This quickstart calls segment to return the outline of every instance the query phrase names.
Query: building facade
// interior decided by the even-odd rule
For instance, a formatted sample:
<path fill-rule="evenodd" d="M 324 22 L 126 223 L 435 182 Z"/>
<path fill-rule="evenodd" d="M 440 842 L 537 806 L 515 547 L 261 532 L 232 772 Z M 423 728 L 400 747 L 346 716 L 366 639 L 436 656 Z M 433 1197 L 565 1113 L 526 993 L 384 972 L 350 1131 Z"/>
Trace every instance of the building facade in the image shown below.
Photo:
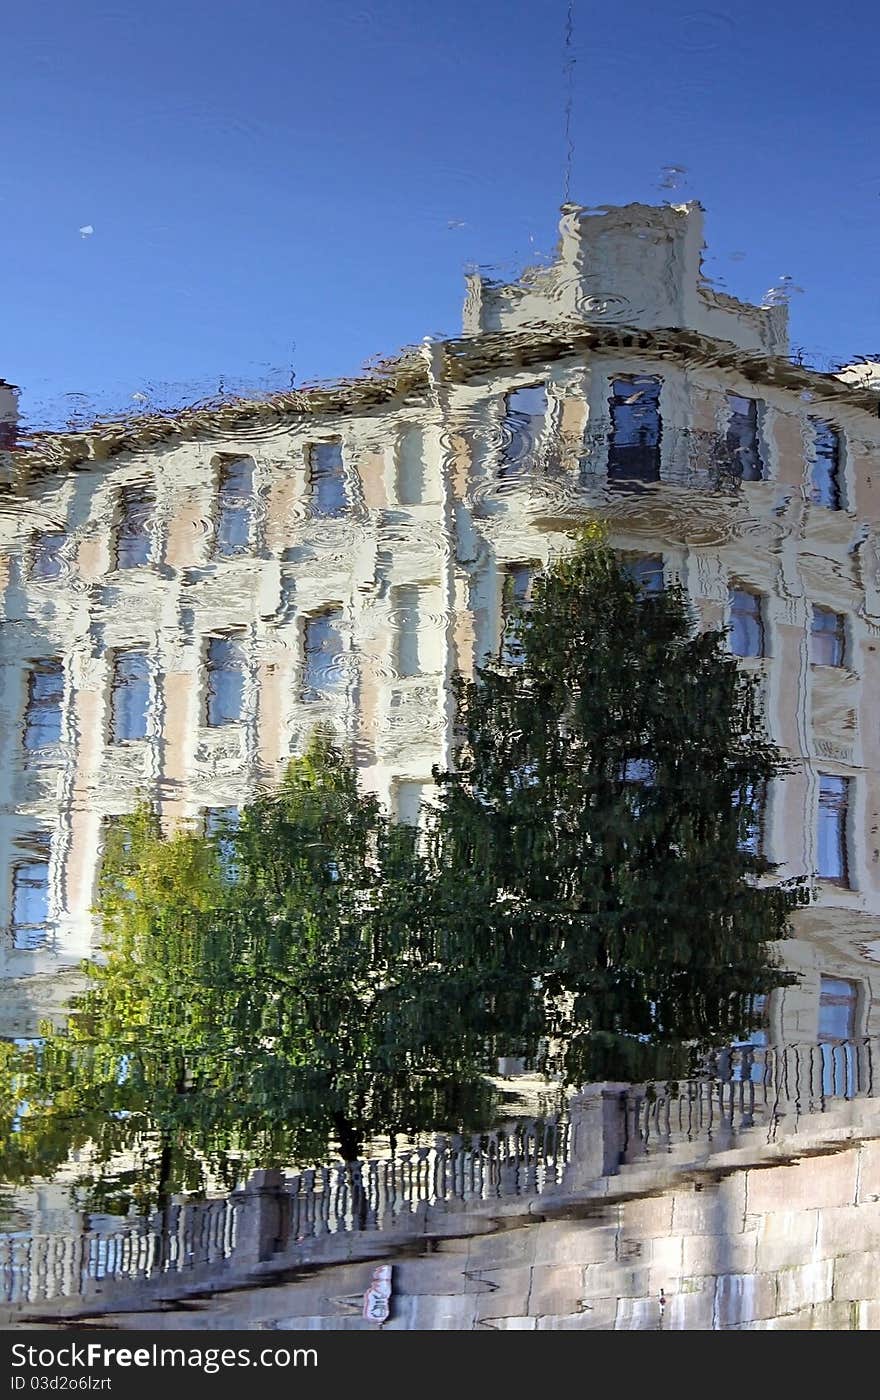
<path fill-rule="evenodd" d="M 647 590 L 680 579 L 702 626 L 728 625 L 730 647 L 760 679 L 767 726 L 794 766 L 768 793 L 759 840 L 781 876 L 816 876 L 818 899 L 800 914 L 784 957 L 803 977 L 767 1009 L 772 1039 L 842 1038 L 880 1030 L 872 990 L 880 965 L 880 387 L 876 365 L 819 375 L 790 361 L 785 305 L 750 306 L 710 288 L 701 276 L 702 216 L 699 206 L 632 206 L 591 213 L 566 205 L 557 260 L 507 286 L 469 277 L 461 338 L 423 343 L 357 381 L 37 438 L 3 454 L 3 617 L 0 821 L 1 1035 L 32 1035 L 35 1018 L 62 1005 L 78 962 L 96 946 L 93 905 L 105 821 L 148 796 L 168 823 L 217 821 L 277 777 L 317 723 L 330 721 L 352 750 L 362 783 L 407 822 L 430 797 L 432 765 L 448 763 L 453 719 L 450 679 L 502 647 L 517 662 L 504 622 L 512 604 L 527 601 L 533 574 L 566 549 L 575 525 L 598 515 Z"/>

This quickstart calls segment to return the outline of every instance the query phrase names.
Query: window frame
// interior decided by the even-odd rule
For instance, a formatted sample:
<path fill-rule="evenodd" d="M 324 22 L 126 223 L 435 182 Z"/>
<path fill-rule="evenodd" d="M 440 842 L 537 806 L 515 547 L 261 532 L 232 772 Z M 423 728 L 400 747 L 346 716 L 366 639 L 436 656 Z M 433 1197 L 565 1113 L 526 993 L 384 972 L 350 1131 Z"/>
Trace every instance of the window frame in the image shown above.
<path fill-rule="evenodd" d="M 327 605 L 304 616 L 301 643 L 301 698 L 303 703 L 310 703 L 330 701 L 346 689 L 344 673 L 339 668 L 339 680 L 329 685 L 319 683 L 320 678 L 309 658 L 328 654 L 331 658 L 330 666 L 345 654 L 345 640 L 343 630 L 345 611 L 341 603 Z M 335 652 L 325 653 L 323 646 L 310 646 L 310 630 L 320 622 L 326 623 L 329 629 L 335 633 L 339 644 Z"/>
<path fill-rule="evenodd" d="M 254 481 L 256 465 L 252 457 L 242 455 L 221 457 L 216 462 L 216 485 L 213 554 L 216 559 L 239 558 L 253 552 L 254 500 Z M 232 492 L 228 490 L 228 478 L 236 467 L 243 463 L 247 463 L 249 480 L 247 492 Z M 222 538 L 224 521 L 244 519 L 244 542 L 232 543 Z"/>
<path fill-rule="evenodd" d="M 62 741 L 64 722 L 64 707 L 66 688 L 66 676 L 63 658 L 39 658 L 30 662 L 27 671 L 26 694 L 23 724 L 22 746 L 25 753 L 34 754 L 53 747 Z M 45 697 L 38 698 L 35 694 L 35 682 L 39 676 L 57 676 L 60 681 L 60 693 L 57 700 L 58 726 L 58 736 L 41 743 L 34 744 L 28 743 L 28 733 L 33 725 L 37 713 L 48 709 L 44 702 Z"/>
<path fill-rule="evenodd" d="M 725 396 L 727 415 L 725 429 L 725 445 L 734 463 L 734 474 L 740 482 L 767 480 L 767 459 L 763 441 L 762 422 L 766 401 L 729 389 Z M 734 420 L 745 416 L 733 406 L 733 399 L 750 406 L 745 426 L 753 437 L 753 444 L 748 445 L 757 464 L 757 474 L 752 474 L 752 469 L 746 474 L 744 461 L 737 455 L 743 451 L 742 437 L 734 435 Z"/>
<path fill-rule="evenodd" d="M 812 504 L 834 511 L 844 510 L 846 506 L 845 477 L 845 434 L 843 429 L 832 420 L 810 416 L 809 423 L 813 435 L 809 468 L 809 498 Z M 833 466 L 828 473 L 831 501 L 821 499 L 820 487 L 816 479 L 816 472 L 819 461 L 824 458 L 819 449 L 822 432 L 832 433 L 835 441 L 835 450 L 833 456 Z"/>
<path fill-rule="evenodd" d="M 306 445 L 307 493 L 312 515 L 320 519 L 338 519 L 346 515 L 351 506 L 351 496 L 346 475 L 344 444 L 340 436 L 311 441 Z M 317 469 L 315 458 L 320 449 L 334 447 L 338 449 L 338 470 Z M 325 482 L 338 488 L 340 498 L 321 503 L 322 486 Z"/>
<path fill-rule="evenodd" d="M 831 884 L 843 889 L 852 889 L 851 819 L 853 792 L 853 782 L 849 776 L 818 771 L 816 818 L 816 878 L 826 884 Z M 835 814 L 837 859 L 835 863 L 840 865 L 840 874 L 826 874 L 819 868 L 822 849 L 820 834 L 823 828 L 823 808 L 825 813 Z M 823 801 L 823 782 L 841 783 L 838 800 Z M 829 800 L 831 796 L 826 790 L 825 796 Z"/>
<path fill-rule="evenodd" d="M 501 634 L 499 648 L 499 659 L 504 665 L 520 666 L 524 659 L 524 650 L 521 642 L 516 639 L 511 630 L 514 620 L 529 610 L 532 603 L 532 592 L 536 577 L 542 566 L 534 561 L 512 561 L 501 564 L 501 589 L 500 608 Z M 516 589 L 516 575 L 525 576 L 525 588 L 522 596 L 518 596 Z"/>
<path fill-rule="evenodd" d="M 207 728 L 220 729 L 239 724 L 243 721 L 248 658 L 245 651 L 246 635 L 239 631 L 213 633 L 206 638 L 204 667 L 205 675 L 204 721 Z M 238 675 L 238 708 L 235 714 L 227 713 L 227 700 L 218 687 L 214 678 L 225 673 Z M 230 655 L 238 654 L 241 665 L 220 664 L 212 659 L 216 648 L 221 646 L 235 648 L 235 654 L 230 650 Z"/>
<path fill-rule="evenodd" d="M 763 658 L 768 656 L 766 614 L 766 596 L 756 588 L 737 580 L 730 583 L 728 589 L 728 642 L 731 654 L 742 659 L 751 659 Z M 756 623 L 758 631 L 758 650 L 738 650 L 734 645 L 734 618 L 741 618 L 745 624 Z M 735 597 L 755 599 L 756 616 L 752 617 L 734 606 Z"/>
<path fill-rule="evenodd" d="M 846 613 L 839 613 L 834 609 L 821 604 L 811 603 L 810 641 L 810 662 L 814 665 L 826 666 L 835 669 L 847 669 L 850 649 L 848 617 Z M 839 646 L 839 659 L 834 661 L 821 660 L 815 655 L 817 638 L 831 639 Z M 835 627 L 816 627 L 820 616 L 835 619 Z"/>
<path fill-rule="evenodd" d="M 119 647 L 113 652 L 110 678 L 109 735 L 108 742 L 114 746 L 142 742 L 148 738 L 150 733 L 150 714 L 153 701 L 153 671 L 149 650 L 146 646 L 138 647 Z M 143 733 L 120 735 L 119 730 L 120 710 L 117 706 L 120 685 L 119 668 L 124 659 L 133 657 L 143 658 L 145 675 L 136 682 L 145 684 L 145 703 L 143 709 Z M 123 687 L 131 682 L 122 681 Z"/>
<path fill-rule="evenodd" d="M 51 873 L 52 841 L 50 832 L 43 831 L 29 834 L 19 842 L 23 846 L 29 846 L 30 850 L 23 850 L 12 862 L 11 877 L 9 929 L 12 939 L 12 946 L 15 951 L 32 952 L 51 947 L 51 934 L 53 921 L 51 917 Z M 42 866 L 45 870 L 45 878 L 38 886 L 32 882 L 22 882 L 25 889 L 42 889 L 44 896 L 44 918 L 37 922 L 30 920 L 24 921 L 17 918 L 17 905 L 21 887 L 20 880 L 24 872 Z M 40 936 L 28 935 L 28 930 L 41 931 Z"/>
<path fill-rule="evenodd" d="M 53 531 L 37 531 L 31 538 L 28 567 L 28 579 L 37 583 L 52 582 L 63 575 L 63 560 L 61 556 L 70 539 L 69 533 L 65 530 L 55 530 Z M 39 568 L 39 559 L 44 556 L 56 566 L 48 573 Z M 55 549 L 45 549 L 43 542 L 56 539 L 60 542 Z"/>
<path fill-rule="evenodd" d="M 143 484 L 138 482 L 120 483 L 116 504 L 117 518 L 113 541 L 113 571 L 123 572 L 148 566 L 155 560 L 154 522 L 157 503 L 155 484 Z M 130 510 L 130 503 L 138 496 L 146 499 L 147 505 L 140 528 L 133 530 L 125 528 L 133 517 L 136 522 L 139 514 Z M 144 541 L 146 546 L 144 558 L 137 557 L 123 561 L 123 555 L 126 547 L 131 548 L 131 544 L 126 545 L 126 541 L 131 542 Z"/>
<path fill-rule="evenodd" d="M 620 374 L 610 376 L 609 381 L 606 474 L 608 484 L 625 488 L 629 482 L 637 486 L 661 481 L 663 440 L 663 405 L 664 377 L 657 374 Z M 640 384 L 656 385 L 656 396 L 653 401 L 656 415 L 656 442 L 623 443 L 616 440 L 624 425 L 617 422 L 616 415 L 620 409 L 631 407 L 638 395 L 634 392 L 627 396 L 618 391 L 618 386 L 629 385 L 634 389 Z M 652 456 L 649 470 L 636 454 L 645 454 L 646 458 L 649 451 Z M 632 465 L 627 466 L 626 452 L 631 453 Z M 653 436 L 652 429 L 646 429 L 648 436 Z"/>
<path fill-rule="evenodd" d="M 620 568 L 637 588 L 641 597 L 656 596 L 664 592 L 666 587 L 666 559 L 662 553 L 646 553 L 635 551 L 622 551 L 619 556 Z M 656 587 L 649 583 L 650 579 L 657 579 Z M 642 566 L 657 565 L 653 570 Z M 643 569 L 642 577 L 639 571 Z"/>
<path fill-rule="evenodd" d="M 550 409 L 550 398 L 547 380 L 540 380 L 532 383 L 511 386 L 504 395 L 501 422 L 502 437 L 497 475 L 498 482 L 521 480 L 528 476 L 535 462 L 536 450 L 545 435 Z M 542 413 L 524 413 L 511 405 L 518 395 L 529 393 L 539 389 L 543 402 Z M 510 450 L 518 443 L 524 443 L 523 451 L 514 453 Z M 536 421 L 540 426 L 535 429 Z"/>

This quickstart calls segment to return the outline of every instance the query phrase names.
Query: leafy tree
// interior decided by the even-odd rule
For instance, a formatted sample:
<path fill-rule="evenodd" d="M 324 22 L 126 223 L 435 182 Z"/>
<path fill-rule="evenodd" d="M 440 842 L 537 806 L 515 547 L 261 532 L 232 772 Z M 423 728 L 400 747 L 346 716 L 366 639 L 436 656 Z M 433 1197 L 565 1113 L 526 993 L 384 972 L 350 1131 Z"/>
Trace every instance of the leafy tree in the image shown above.
<path fill-rule="evenodd" d="M 682 1073 L 699 1051 L 740 1036 L 752 1027 L 755 998 L 792 979 L 779 969 L 774 945 L 787 934 L 790 912 L 810 897 L 802 882 L 769 883 L 772 867 L 754 848 L 764 792 L 788 766 L 763 729 L 754 679 L 742 673 L 724 646 L 723 631 L 696 632 L 686 596 L 678 586 L 645 595 L 619 562 L 601 527 L 582 530 L 572 551 L 536 581 L 533 604 L 519 613 L 504 651 L 520 664 L 492 661 L 457 687 L 459 738 L 455 772 L 437 775 L 443 796 L 432 832 L 434 861 L 442 883 L 469 887 L 468 907 L 481 909 L 483 947 L 494 951 L 497 978 L 521 1008 L 526 978 L 534 991 L 532 1012 L 522 1024 L 547 1038 L 566 1081 Z"/>
<path fill-rule="evenodd" d="M 51 1172 L 76 1147 L 90 1149 L 95 1201 L 164 1205 L 172 1190 L 203 1188 L 209 1173 L 230 1185 L 252 1166 L 325 1159 L 332 1142 L 350 1162 L 371 1138 L 443 1128 L 487 1126 L 500 1110 L 491 1074 L 499 1055 L 521 1055 L 571 1085 L 594 1079 L 680 1075 L 706 1050 L 749 1031 L 754 998 L 791 979 L 778 967 L 774 948 L 806 888 L 767 882 L 772 867 L 751 848 L 761 792 L 786 766 L 762 730 L 754 685 L 725 651 L 721 632 L 696 633 L 681 589 L 643 597 L 599 532 L 592 529 L 537 583 L 534 602 L 516 620 L 517 644 L 457 688 L 459 737 L 455 771 L 437 775 L 437 801 L 422 836 L 389 822 L 327 735 L 319 735 L 278 786 L 245 809 L 238 829 L 212 839 L 185 832 L 166 839 L 148 808 L 121 822 L 108 843 L 99 898 L 106 955 L 63 1031 L 24 1055 L 11 1051 L 0 1084 L 0 1116 L 8 1129 L 0 1176 L 9 1181 Z M 123 1174 L 107 1167 L 136 1155 Z"/>
<path fill-rule="evenodd" d="M 112 829 L 105 854 L 99 901 L 106 959 L 89 967 L 93 987 L 77 1001 L 63 1034 L 49 1034 L 42 1047 L 12 1056 L 7 1069 L 7 1146 L 0 1176 L 9 1181 L 55 1168 L 73 1148 L 91 1147 L 91 1184 L 92 1202 L 164 1206 L 170 1191 L 202 1188 L 209 1172 L 231 1186 L 252 1166 L 326 1159 L 332 1140 L 346 1161 L 358 1158 L 366 1138 L 430 1130 L 453 1122 L 481 1127 L 497 1114 L 497 1093 L 482 1074 L 486 1051 L 481 1024 L 463 1015 L 436 956 L 436 944 L 415 928 L 426 882 L 423 863 L 412 831 L 388 823 L 374 798 L 359 794 L 354 772 L 326 736 L 318 735 L 305 756 L 292 762 L 281 786 L 244 809 L 240 827 L 210 839 L 186 831 L 164 839 L 156 816 L 144 807 Z M 122 1174 L 105 1169 L 135 1152 L 139 1160 Z"/>

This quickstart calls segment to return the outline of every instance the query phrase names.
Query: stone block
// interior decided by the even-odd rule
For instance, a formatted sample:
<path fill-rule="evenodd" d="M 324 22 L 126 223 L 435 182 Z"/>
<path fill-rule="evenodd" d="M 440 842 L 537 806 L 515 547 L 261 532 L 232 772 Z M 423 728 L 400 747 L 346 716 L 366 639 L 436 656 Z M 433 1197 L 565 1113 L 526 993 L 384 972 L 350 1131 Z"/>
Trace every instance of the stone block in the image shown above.
<path fill-rule="evenodd" d="M 789 1313 L 832 1299 L 834 1267 L 832 1258 L 817 1259 L 810 1263 L 778 1271 L 776 1275 L 778 1295 L 777 1308 L 779 1314 Z"/>
<path fill-rule="evenodd" d="M 847 1301 L 874 1300 L 880 1298 L 880 1254 L 873 1251 L 840 1256 L 833 1260 L 833 1297 L 835 1301 Z"/>
<path fill-rule="evenodd" d="M 741 1233 L 730 1235 L 688 1235 L 683 1239 L 682 1272 L 689 1276 L 716 1275 L 724 1273 L 745 1274 L 755 1270 L 758 1247 L 758 1231 L 749 1230 Z"/>
<path fill-rule="evenodd" d="M 671 1232 L 673 1219 L 673 1198 L 671 1194 L 630 1200 L 622 1203 L 621 1212 L 621 1221 L 622 1233 L 627 1237 L 641 1237 L 648 1238 L 667 1235 Z"/>
<path fill-rule="evenodd" d="M 489 1320 L 480 1321 L 480 1329 L 503 1330 L 536 1330 L 538 1323 L 538 1318 L 520 1315 L 516 1316 L 499 1317 Z"/>
<path fill-rule="evenodd" d="M 660 1307 L 659 1293 L 645 1297 L 635 1298 L 620 1298 L 616 1303 L 615 1330 L 658 1330 L 661 1322 L 661 1316 L 665 1310 Z"/>
<path fill-rule="evenodd" d="M 642 1265 L 630 1266 L 623 1262 L 615 1264 L 588 1264 L 584 1272 L 583 1296 L 585 1301 L 591 1301 L 596 1298 L 613 1297 L 634 1297 L 648 1293 L 651 1289 L 651 1281 L 648 1268 Z"/>
<path fill-rule="evenodd" d="M 506 1231 L 471 1238 L 468 1254 L 468 1268 L 514 1265 L 525 1266 L 533 1262 L 536 1245 L 537 1232 L 533 1227 L 529 1229 Z"/>
<path fill-rule="evenodd" d="M 853 1305 L 855 1326 L 857 1330 L 880 1330 L 880 1301 L 876 1300 L 867 1301 L 863 1300 Z"/>
<path fill-rule="evenodd" d="M 831 1330 L 836 1331 L 859 1330 L 859 1304 L 844 1300 L 832 1300 L 815 1305 L 810 1311 L 810 1326 L 812 1330 Z"/>
<path fill-rule="evenodd" d="M 665 1273 L 668 1281 L 678 1280 L 682 1272 L 683 1250 L 684 1241 L 682 1235 L 670 1235 L 662 1238 L 656 1238 L 651 1241 L 651 1256 L 650 1260 L 652 1275 Z"/>
<path fill-rule="evenodd" d="M 820 1212 L 817 1249 L 820 1256 L 827 1256 L 860 1252 L 867 1249 L 880 1249 L 880 1203 L 865 1203 L 860 1205 L 831 1208 Z"/>
<path fill-rule="evenodd" d="M 535 1235 L 533 1258 L 535 1264 L 554 1263 L 558 1264 L 577 1263 L 582 1265 L 598 1262 L 614 1262 L 616 1255 L 617 1227 L 612 1225 L 599 1224 L 588 1221 L 578 1222 L 550 1222 L 532 1227 Z"/>
<path fill-rule="evenodd" d="M 721 1329 L 774 1316 L 777 1311 L 777 1293 L 775 1276 L 751 1272 L 740 1274 L 726 1274 L 719 1276 L 715 1282 L 714 1299 L 714 1325 Z"/>
<path fill-rule="evenodd" d="M 799 1207 L 804 1209 L 837 1207 L 855 1203 L 858 1149 L 850 1149 L 845 1151 L 816 1157 L 793 1164 L 755 1169 L 747 1172 L 747 1208 L 749 1214 L 759 1214 Z"/>
<path fill-rule="evenodd" d="M 468 1295 L 478 1297 L 477 1314 L 480 1318 L 517 1313 L 528 1314 L 528 1301 L 531 1289 L 531 1267 L 498 1271 L 483 1271 L 471 1273 L 464 1286 L 464 1290 Z"/>
<path fill-rule="evenodd" d="M 532 1270 L 532 1284 L 526 1311 L 533 1316 L 542 1316 L 546 1314 L 569 1314 L 576 1311 L 584 1295 L 584 1266 L 572 1264 L 562 1265 L 535 1265 Z"/>
<path fill-rule="evenodd" d="M 715 1280 L 697 1277 L 682 1279 L 679 1291 L 667 1297 L 666 1307 L 663 1311 L 663 1330 L 711 1330 L 713 1326 Z"/>
<path fill-rule="evenodd" d="M 758 1269 L 768 1272 L 797 1265 L 812 1257 L 816 1243 L 820 1211 L 782 1211 L 763 1216 L 748 1216 L 749 1221 L 757 1222 L 757 1244 L 756 1265 Z"/>
<path fill-rule="evenodd" d="M 857 1200 L 859 1204 L 880 1201 L 880 1139 L 861 1143 L 860 1152 L 858 1191 Z"/>
<path fill-rule="evenodd" d="M 709 1185 L 700 1190 L 679 1190 L 674 1193 L 673 1226 L 676 1231 L 683 1234 L 728 1234 L 742 1228 L 746 1198 L 746 1173 L 737 1172 L 718 1183 Z"/>
<path fill-rule="evenodd" d="M 615 1299 L 600 1300 L 578 1312 L 562 1315 L 549 1315 L 537 1318 L 537 1330 L 614 1330 L 616 1311 L 618 1305 Z"/>

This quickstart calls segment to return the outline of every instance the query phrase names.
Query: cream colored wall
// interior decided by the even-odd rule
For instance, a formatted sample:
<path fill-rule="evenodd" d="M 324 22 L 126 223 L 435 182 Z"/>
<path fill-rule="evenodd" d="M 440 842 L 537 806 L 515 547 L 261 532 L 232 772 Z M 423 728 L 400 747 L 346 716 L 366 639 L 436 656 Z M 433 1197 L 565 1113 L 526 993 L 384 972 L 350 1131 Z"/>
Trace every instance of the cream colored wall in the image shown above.
<path fill-rule="evenodd" d="M 755 388 L 736 374 L 642 357 L 598 354 L 438 386 L 422 404 L 398 403 L 366 413 L 287 423 L 248 439 L 181 442 L 93 466 L 57 483 L 31 488 L 19 505 L 22 542 L 49 521 L 67 520 L 72 536 L 70 578 L 45 583 L 29 580 L 23 547 L 7 548 L 6 616 L 15 623 L 1 681 L 6 713 L 22 716 L 25 665 L 33 655 L 63 655 L 68 669 L 69 739 L 61 750 L 23 775 L 18 759 L 19 729 L 5 731 L 0 861 L 9 873 L 19 832 L 45 822 L 57 831 L 52 900 L 59 931 L 59 954 L 3 955 L 6 976 L 75 962 L 87 947 L 101 820 L 143 794 L 158 799 L 169 824 L 248 799 L 258 782 L 277 777 L 317 721 L 329 719 L 354 747 L 365 784 L 390 803 L 399 782 L 423 781 L 450 757 L 449 677 L 498 646 L 501 566 L 550 559 L 566 548 L 571 527 L 592 512 L 608 518 L 618 548 L 665 555 L 667 578 L 681 578 L 706 626 L 726 619 L 728 584 L 739 578 L 767 595 L 768 658 L 760 662 L 771 732 L 797 764 L 773 796 L 767 844 L 786 876 L 812 869 L 816 770 L 853 777 L 853 889 L 823 888 L 818 905 L 837 921 L 851 967 L 869 977 L 857 948 L 880 918 L 880 737 L 872 717 L 880 659 L 880 585 L 877 574 L 880 504 L 865 475 L 878 443 L 878 423 L 850 406 L 834 415 L 848 435 L 846 509 L 832 513 L 807 501 L 808 404 L 789 391 Z M 610 378 L 634 371 L 662 376 L 662 481 L 657 493 L 628 497 L 607 490 L 602 470 Z M 769 480 L 745 484 L 730 496 L 695 482 L 688 453 L 693 433 L 724 432 L 727 390 L 764 397 L 763 429 Z M 561 445 L 556 474 L 495 489 L 504 398 L 513 388 L 540 380 L 548 385 L 549 410 L 544 446 Z M 155 662 L 149 737 L 124 746 L 107 742 L 108 653 L 132 644 L 146 646 Z M 255 462 L 251 553 L 238 559 L 213 557 L 216 458 L 241 454 Z M 243 637 L 249 665 L 241 723 L 211 730 L 204 718 L 204 653 L 210 633 L 233 628 Z M 302 703 L 302 627 L 307 616 L 331 605 L 342 608 L 346 653 L 345 683 L 327 702 Z M 118 486 L 145 477 L 156 487 L 154 556 L 142 569 L 113 570 L 112 527 Z M 309 441 L 342 438 L 351 509 L 341 519 L 318 519 L 308 509 L 305 450 Z M 853 672 L 811 666 L 806 638 L 812 601 L 846 612 L 852 631 Z M 420 588 L 420 676 L 397 677 L 393 670 L 395 589 L 403 584 Z M 397 499 L 402 435 L 419 429 L 425 458 L 421 499 L 405 505 Z M 596 468 L 581 481 L 578 458 L 592 450 Z M 9 878 L 0 892 L 8 910 Z"/>

